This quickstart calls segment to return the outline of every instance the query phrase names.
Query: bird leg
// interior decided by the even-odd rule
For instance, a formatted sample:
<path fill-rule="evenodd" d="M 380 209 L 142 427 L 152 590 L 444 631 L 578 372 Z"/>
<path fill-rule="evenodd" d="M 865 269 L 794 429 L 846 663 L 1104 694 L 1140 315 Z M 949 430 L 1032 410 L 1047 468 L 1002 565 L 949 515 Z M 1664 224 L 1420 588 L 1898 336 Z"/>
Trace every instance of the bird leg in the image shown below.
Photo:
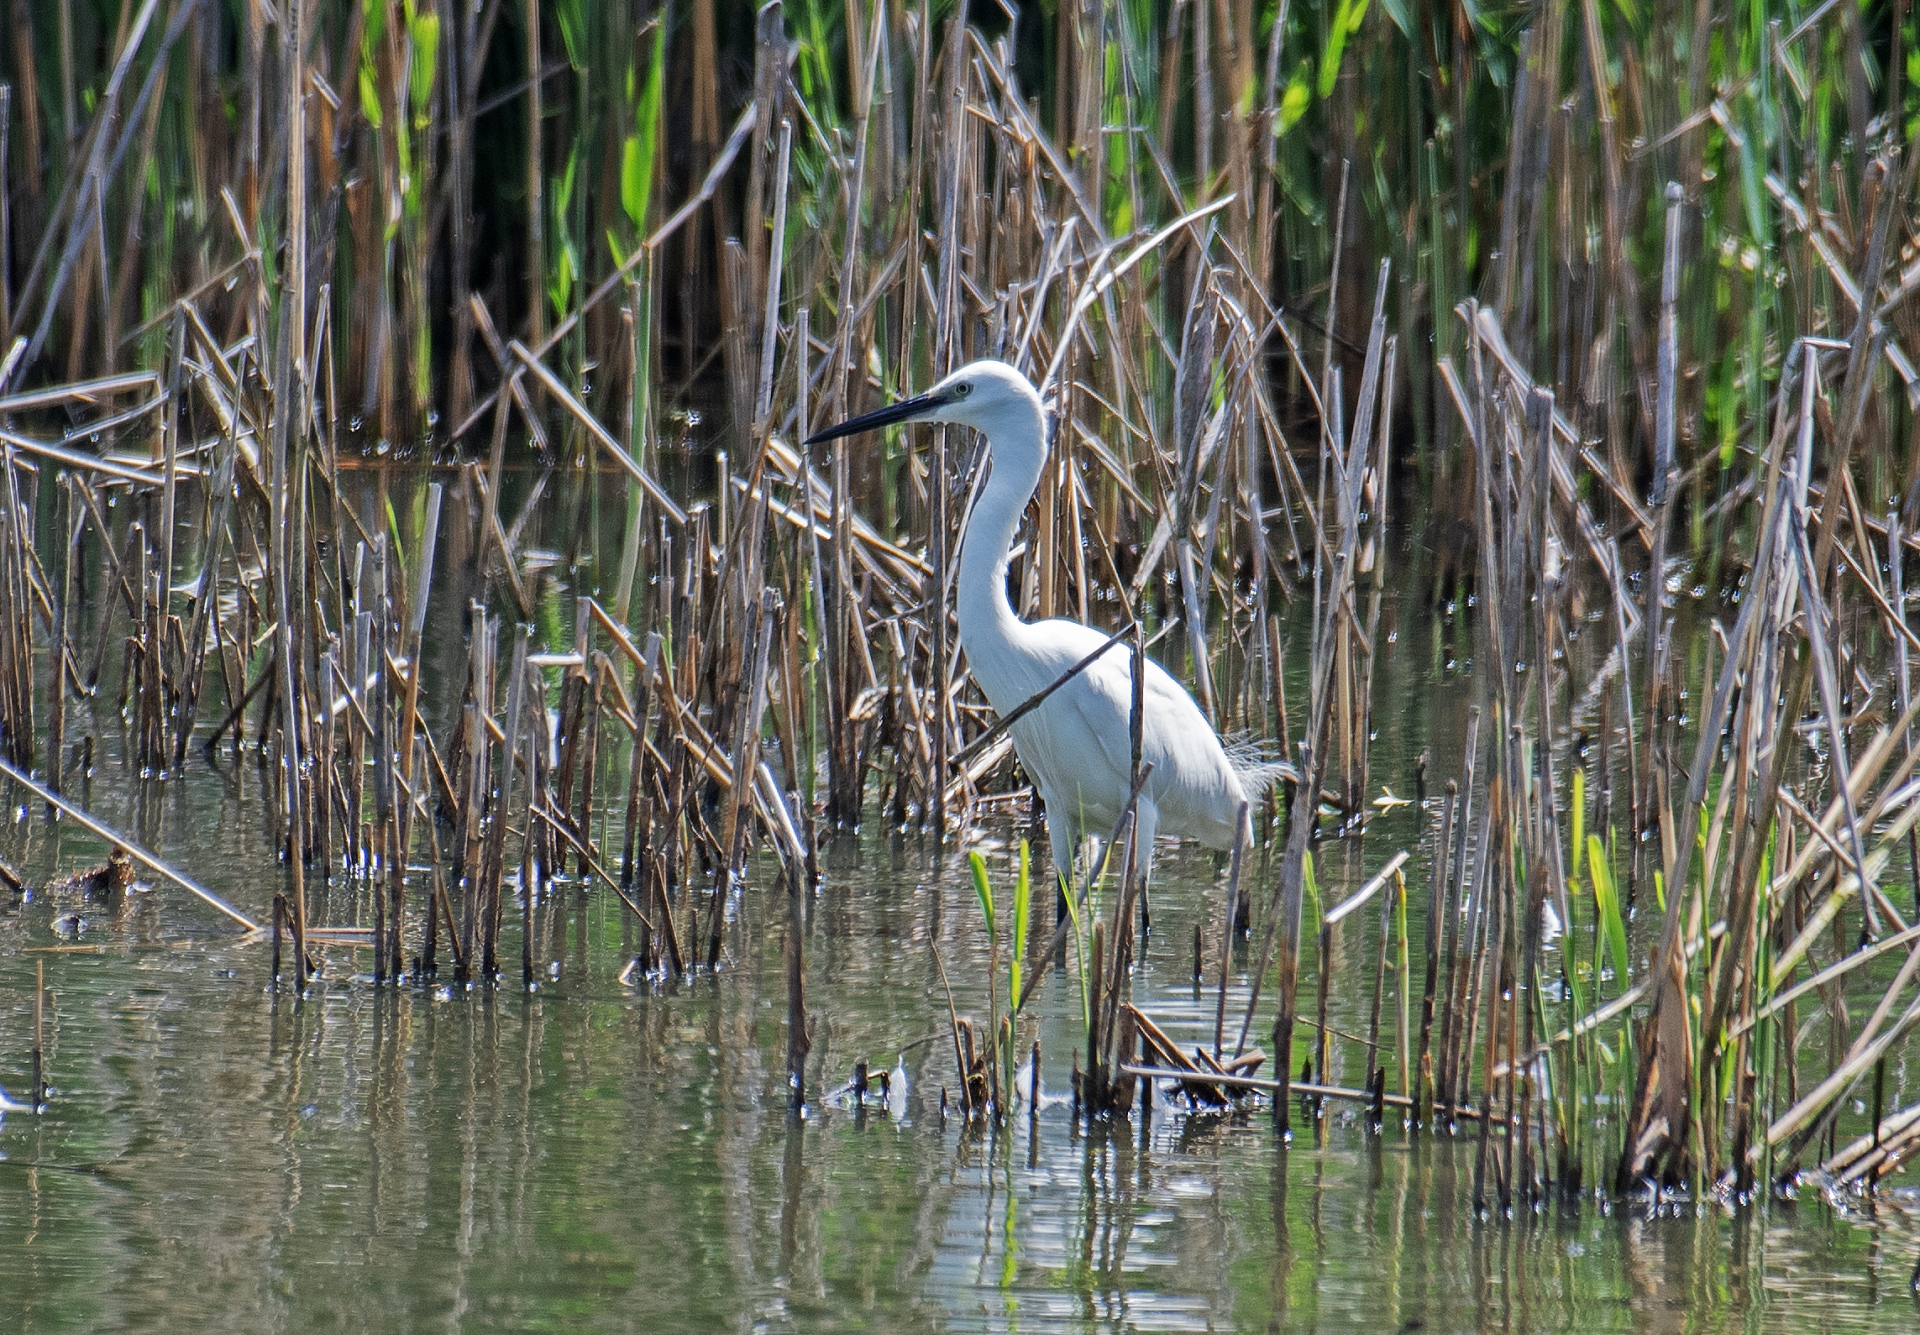
<path fill-rule="evenodd" d="M 1143 795 L 1136 799 L 1136 820 L 1133 835 L 1133 860 L 1134 874 L 1138 881 L 1138 896 L 1140 904 L 1140 932 L 1143 940 L 1150 927 L 1149 893 L 1158 823 L 1158 809 L 1154 803 Z"/>
<path fill-rule="evenodd" d="M 1232 855 L 1227 891 L 1226 916 L 1221 957 L 1220 979 L 1214 1040 L 1214 1054 L 1217 1060 L 1223 1048 L 1224 1021 L 1233 936 L 1236 925 L 1238 895 L 1245 853 L 1251 846 L 1250 804 L 1244 798 L 1239 805 L 1236 825 L 1237 833 Z"/>
<path fill-rule="evenodd" d="M 1047 824 L 1049 840 L 1057 873 L 1056 926 L 1069 918 L 1069 897 L 1075 889 L 1074 870 L 1078 842 L 1071 821 L 1057 811 L 1053 803 L 1047 805 Z"/>
<path fill-rule="evenodd" d="M 1048 962 L 1057 955 L 1060 963 L 1064 965 L 1064 949 L 1070 918 L 1063 916 L 1057 921 L 1054 933 L 1040 957 L 1041 965 L 1028 976 L 1014 1010 L 1017 1015 L 1046 973 Z M 1136 803 L 1144 808 L 1151 805 L 1139 802 L 1139 795 L 1153 769 L 1152 762 L 1144 764 L 1113 834 L 1107 842 L 1109 846 L 1121 836 L 1130 817 L 1134 814 Z M 1062 873 L 1061 885 L 1066 886 L 1069 873 Z M 1157 827 L 1157 808 L 1151 819 Z M 1089 871 L 1089 878 L 1098 866 L 1097 861 Z M 1083 895 L 1082 906 L 1087 902 Z"/>

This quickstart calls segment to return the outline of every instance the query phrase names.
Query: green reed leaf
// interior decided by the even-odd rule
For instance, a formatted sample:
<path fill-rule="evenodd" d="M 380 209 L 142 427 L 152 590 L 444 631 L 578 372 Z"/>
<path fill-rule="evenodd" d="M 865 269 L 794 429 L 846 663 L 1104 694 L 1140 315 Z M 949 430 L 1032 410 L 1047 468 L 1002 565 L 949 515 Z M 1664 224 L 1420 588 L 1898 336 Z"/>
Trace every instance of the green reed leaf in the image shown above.
<path fill-rule="evenodd" d="M 440 22 L 437 14 L 429 12 L 412 19 L 409 26 L 413 47 L 413 56 L 410 74 L 409 101 L 415 115 L 415 129 L 426 129 L 431 124 L 430 107 L 437 65 L 437 57 L 440 38 Z"/>
<path fill-rule="evenodd" d="M 973 884 L 982 907 L 991 940 L 997 941 L 997 930 L 992 892 L 984 857 L 976 850 L 969 853 L 969 863 Z"/>
<path fill-rule="evenodd" d="M 1017 1011 L 1022 988 L 1023 959 L 1027 946 L 1030 922 L 1031 885 L 1029 844 L 1024 838 L 1019 845 L 1019 867 L 1014 891 L 1012 948 L 1009 969 L 1011 1002 Z"/>
<path fill-rule="evenodd" d="M 1596 907 L 1606 949 L 1611 959 L 1617 982 L 1624 988 L 1629 980 L 1629 956 L 1626 930 L 1613 878 L 1599 836 L 1589 836 L 1588 857 L 1590 877 L 1593 884 Z"/>
<path fill-rule="evenodd" d="M 623 145 L 620 186 L 623 209 L 636 231 L 645 234 L 655 173 L 662 107 L 666 49 L 664 24 L 656 29 L 645 82 L 635 107 L 636 131 L 627 137 Z"/>

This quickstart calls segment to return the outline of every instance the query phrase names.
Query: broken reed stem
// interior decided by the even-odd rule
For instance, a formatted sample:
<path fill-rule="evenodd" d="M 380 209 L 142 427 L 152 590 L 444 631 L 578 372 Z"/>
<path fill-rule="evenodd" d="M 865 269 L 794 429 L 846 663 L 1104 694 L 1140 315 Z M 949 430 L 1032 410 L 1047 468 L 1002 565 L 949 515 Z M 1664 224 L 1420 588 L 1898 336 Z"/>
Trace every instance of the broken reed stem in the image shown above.
<path fill-rule="evenodd" d="M 45 993 L 44 960 L 35 960 L 36 985 L 34 1003 L 34 1034 L 31 1062 L 30 1100 L 33 1112 L 38 1113 L 46 1104 L 46 1083 L 44 1077 L 44 1011 Z"/>
<path fill-rule="evenodd" d="M 802 867 L 790 867 L 785 878 L 788 904 L 788 918 L 785 962 L 787 985 L 787 1072 L 789 1109 L 797 1111 L 805 1107 L 805 1064 L 811 1045 L 812 1027 L 807 1016 L 805 994 L 804 930 L 806 885 Z"/>

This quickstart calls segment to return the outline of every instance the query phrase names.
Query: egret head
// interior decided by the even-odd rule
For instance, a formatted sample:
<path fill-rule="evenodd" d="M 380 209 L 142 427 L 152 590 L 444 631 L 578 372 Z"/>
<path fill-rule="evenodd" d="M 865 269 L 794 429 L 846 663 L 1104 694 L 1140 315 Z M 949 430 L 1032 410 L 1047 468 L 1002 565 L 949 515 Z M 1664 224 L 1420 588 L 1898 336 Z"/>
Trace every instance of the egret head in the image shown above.
<path fill-rule="evenodd" d="M 1015 449 L 1045 449 L 1044 417 L 1038 392 L 1022 373 L 1002 361 L 979 359 L 948 375 L 925 393 L 848 420 L 809 437 L 809 445 L 900 422 L 917 421 L 971 426 L 987 436 L 996 454 Z"/>

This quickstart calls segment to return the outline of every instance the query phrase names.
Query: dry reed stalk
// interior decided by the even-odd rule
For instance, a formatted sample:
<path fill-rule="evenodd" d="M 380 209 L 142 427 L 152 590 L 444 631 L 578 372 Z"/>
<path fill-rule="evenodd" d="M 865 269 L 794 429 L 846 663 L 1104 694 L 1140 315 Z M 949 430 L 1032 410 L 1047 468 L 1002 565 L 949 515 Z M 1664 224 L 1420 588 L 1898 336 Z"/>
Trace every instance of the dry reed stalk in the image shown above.
<path fill-rule="evenodd" d="M 813 1022 L 806 1010 L 805 987 L 805 966 L 802 936 L 805 926 L 807 885 L 800 866 L 795 865 L 786 876 L 788 907 L 787 938 L 784 949 L 787 990 L 787 1050 L 786 1054 L 789 1108 L 796 1111 L 805 1107 L 805 1066 L 813 1035 Z"/>
<path fill-rule="evenodd" d="M 36 960 L 36 983 L 34 1005 L 34 1035 L 31 1056 L 30 1103 L 33 1111 L 38 1113 L 46 1104 L 46 1089 L 44 1055 L 44 1005 L 45 999 L 44 960 Z"/>

